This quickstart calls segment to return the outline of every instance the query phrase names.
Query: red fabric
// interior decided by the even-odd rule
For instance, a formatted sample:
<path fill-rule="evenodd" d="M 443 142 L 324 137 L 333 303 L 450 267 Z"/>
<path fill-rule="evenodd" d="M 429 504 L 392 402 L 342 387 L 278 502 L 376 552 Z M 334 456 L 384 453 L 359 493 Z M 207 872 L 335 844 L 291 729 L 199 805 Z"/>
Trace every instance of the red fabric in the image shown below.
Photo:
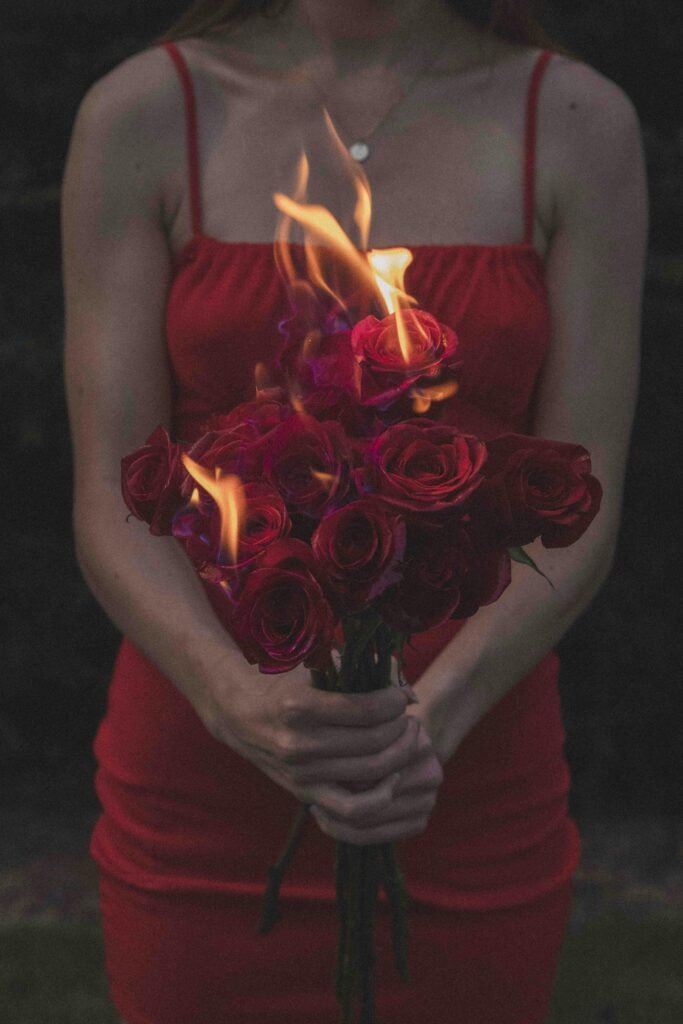
<path fill-rule="evenodd" d="M 96 790 L 102 806 L 89 846 L 101 873 L 104 936 L 112 999 L 129 1024 L 216 1024 L 224 1020 L 278 1024 L 324 1024 L 337 1018 L 331 992 L 336 932 L 332 878 L 334 843 L 311 822 L 284 884 L 286 918 L 269 937 L 255 936 L 267 867 L 281 851 L 297 801 L 207 732 L 187 699 L 125 638 L 117 654 L 106 714 L 95 737 Z M 413 982 L 405 989 L 394 977 L 384 933 L 380 967 L 382 1020 L 441 1024 L 452 1013 L 469 1024 L 540 1024 L 544 1020 L 580 849 L 579 834 L 567 811 L 569 780 L 557 683 L 558 655 L 551 651 L 473 728 L 447 766 L 438 801 L 425 834 L 400 843 L 401 861 L 413 901 Z M 207 415 L 252 397 L 255 363 L 270 358 L 278 341 L 277 324 L 288 312 L 284 286 L 277 273 L 271 244 L 222 242 L 201 234 L 196 120 L 191 78 L 177 46 L 166 44 L 181 74 L 188 119 L 188 145 L 194 236 L 177 257 L 167 305 L 167 341 L 174 382 L 173 433 L 180 439 L 196 438 Z M 461 392 L 437 408 L 445 419 L 467 412 L 471 428 L 486 437 L 504 430 L 529 431 L 534 391 L 550 340 L 549 312 L 541 259 L 528 239 L 511 245 L 414 246 L 405 288 L 426 308 L 458 331 L 463 361 Z M 453 622 L 415 638 L 407 656 L 407 676 L 419 686 L 419 674 L 465 623 Z M 537 62 L 528 93 L 524 192 L 533 207 L 533 115 L 540 76 L 550 54 L 545 50 Z"/>
<path fill-rule="evenodd" d="M 335 958 L 336 928 L 332 906 L 322 902 L 282 901 L 283 918 L 266 937 L 255 930 L 260 908 L 253 900 L 216 895 L 185 898 L 132 888 L 103 874 L 100 889 L 107 968 L 116 1007 L 127 1024 L 336 1024 L 339 1018 L 332 985 Z M 411 979 L 407 985 L 397 979 L 392 958 L 389 916 L 385 904 L 378 909 L 375 938 L 377 957 L 377 1020 L 382 1024 L 540 1024 L 545 1021 L 558 955 L 571 904 L 571 885 L 565 885 L 532 903 L 485 912 L 448 910 L 417 905 L 411 909 L 409 947 Z"/>

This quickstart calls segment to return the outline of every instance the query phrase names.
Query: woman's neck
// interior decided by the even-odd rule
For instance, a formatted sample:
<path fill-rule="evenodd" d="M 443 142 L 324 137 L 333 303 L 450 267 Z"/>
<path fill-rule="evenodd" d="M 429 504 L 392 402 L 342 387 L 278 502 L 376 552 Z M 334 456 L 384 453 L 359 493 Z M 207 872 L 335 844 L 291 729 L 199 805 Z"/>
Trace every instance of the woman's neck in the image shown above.
<path fill-rule="evenodd" d="M 468 20 L 456 14 L 446 0 L 338 0 L 290 0 L 275 16 L 250 18 L 230 28 L 224 40 L 258 57 L 260 65 L 281 71 L 296 67 L 305 67 L 320 79 L 370 78 L 400 69 L 410 74 L 412 68 L 418 68 L 448 40 L 448 56 L 456 66 L 469 63 L 469 59 L 481 44 L 482 32 Z"/>
<path fill-rule="evenodd" d="M 308 53 L 316 52 L 341 75 L 353 73 L 367 66 L 390 68 L 396 64 L 410 63 L 412 54 L 418 60 L 426 53 L 432 53 L 439 42 L 443 45 L 444 32 L 456 32 L 452 9 L 446 0 L 343 0 L 291 0 L 284 13 L 284 23 L 292 26 Z"/>

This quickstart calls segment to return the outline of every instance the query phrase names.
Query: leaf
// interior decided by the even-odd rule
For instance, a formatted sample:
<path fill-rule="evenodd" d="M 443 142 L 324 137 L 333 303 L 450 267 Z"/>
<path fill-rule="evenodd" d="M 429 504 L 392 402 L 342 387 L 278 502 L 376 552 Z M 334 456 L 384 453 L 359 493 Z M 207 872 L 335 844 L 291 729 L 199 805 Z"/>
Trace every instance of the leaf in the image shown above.
<path fill-rule="evenodd" d="M 550 579 L 542 572 L 528 553 L 521 547 L 511 547 L 507 549 L 512 560 L 530 567 L 540 575 L 547 580 L 552 589 L 555 589 L 554 585 Z"/>

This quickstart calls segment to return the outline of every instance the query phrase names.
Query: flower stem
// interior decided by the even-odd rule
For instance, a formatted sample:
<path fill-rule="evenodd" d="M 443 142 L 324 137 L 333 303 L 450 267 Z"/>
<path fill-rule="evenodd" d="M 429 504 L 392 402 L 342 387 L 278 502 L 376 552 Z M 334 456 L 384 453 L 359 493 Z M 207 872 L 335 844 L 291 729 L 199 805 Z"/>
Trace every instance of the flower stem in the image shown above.
<path fill-rule="evenodd" d="M 360 1024 L 374 1024 L 375 1018 L 374 996 L 375 988 L 375 969 L 374 926 L 378 881 L 378 850 L 376 845 L 361 847 L 361 860 L 360 911 L 359 915 L 360 923 L 359 948 L 360 956 L 360 993 L 361 1001 Z"/>
<path fill-rule="evenodd" d="M 407 911 L 409 903 L 409 899 L 403 876 L 399 866 L 397 854 L 394 844 L 388 843 L 380 845 L 382 865 L 382 879 L 384 887 L 392 912 L 392 936 L 395 964 L 401 980 L 405 982 L 409 981 L 407 950 L 408 937 L 407 930 Z"/>
<path fill-rule="evenodd" d="M 278 905 L 278 900 L 281 881 L 289 863 L 299 843 L 308 819 L 309 805 L 301 802 L 292 823 L 284 849 L 278 861 L 269 867 L 266 889 L 264 910 L 258 930 L 262 934 L 268 933 L 277 921 L 281 919 L 281 915 Z"/>

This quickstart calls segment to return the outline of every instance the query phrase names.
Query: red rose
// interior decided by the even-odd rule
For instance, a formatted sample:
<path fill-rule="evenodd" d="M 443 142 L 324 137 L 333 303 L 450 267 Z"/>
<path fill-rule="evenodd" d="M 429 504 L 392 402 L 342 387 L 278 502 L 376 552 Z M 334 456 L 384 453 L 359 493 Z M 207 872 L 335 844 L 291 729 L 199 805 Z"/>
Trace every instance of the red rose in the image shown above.
<path fill-rule="evenodd" d="M 420 309 L 399 310 L 408 340 L 408 350 L 405 354 L 401 347 L 395 313 L 391 314 L 380 320 L 371 315 L 357 322 L 351 331 L 351 345 L 356 359 L 362 368 L 361 389 L 361 403 L 384 409 L 419 381 L 426 383 L 433 381 L 445 370 L 453 369 L 456 363 L 457 335 L 451 328 L 439 322 L 432 314 Z"/>
<path fill-rule="evenodd" d="M 223 475 L 236 474 L 243 478 L 245 468 L 244 463 L 245 441 L 236 430 L 212 430 L 201 436 L 188 450 L 189 457 L 195 462 L 210 470 L 220 469 Z M 185 485 L 185 492 L 187 497 L 198 484 L 190 474 L 190 478 Z"/>
<path fill-rule="evenodd" d="M 340 596 L 340 602 L 345 610 L 356 610 L 368 601 L 372 600 L 400 578 L 399 566 L 405 550 L 406 530 L 404 521 L 374 497 L 368 497 L 348 504 L 324 516 L 312 537 L 311 546 L 320 563 L 325 570 L 332 586 Z"/>
<path fill-rule="evenodd" d="M 486 442 L 490 457 L 485 469 L 486 483 L 476 501 L 500 522 L 499 538 L 507 547 L 520 546 L 539 537 L 546 548 L 570 546 L 583 534 L 599 510 L 602 496 L 602 485 L 591 473 L 591 460 L 587 450 L 579 445 L 518 434 L 508 433 Z"/>
<path fill-rule="evenodd" d="M 329 663 L 336 622 L 335 615 L 326 597 L 320 570 L 309 547 L 301 541 L 286 539 L 274 543 L 261 555 L 257 566 L 248 573 L 233 611 L 230 624 L 231 632 L 248 661 L 259 666 L 263 673 L 277 673 L 290 671 L 302 662 L 306 667 L 323 668 Z"/>
<path fill-rule="evenodd" d="M 205 426 L 207 431 L 235 431 L 245 441 L 251 441 L 263 436 L 273 429 L 291 413 L 286 401 L 270 397 L 260 396 L 247 402 L 242 403 L 225 413 L 218 413 L 211 416 L 206 422 Z"/>
<path fill-rule="evenodd" d="M 229 413 L 214 414 L 206 423 L 207 431 L 193 444 L 188 453 L 193 460 L 210 469 L 220 468 L 223 474 L 236 474 L 243 480 L 256 478 L 261 474 L 263 455 L 269 434 L 291 414 L 291 409 L 280 400 L 260 397 L 236 406 Z M 184 493 L 187 498 L 195 484 L 191 482 L 186 484 Z"/>
<path fill-rule="evenodd" d="M 182 502 L 181 487 L 186 474 L 180 458 L 182 449 L 180 445 L 172 442 L 165 428 L 159 425 L 147 439 L 145 444 L 121 459 L 121 484 L 124 501 L 134 516 L 150 525 L 150 532 L 155 535 L 165 535 L 170 533 L 173 515 Z"/>
<path fill-rule="evenodd" d="M 411 532 L 403 577 L 399 584 L 386 592 L 382 601 L 382 611 L 386 620 L 398 630 L 412 635 L 437 626 L 451 618 L 462 619 L 473 616 L 480 606 L 495 601 L 511 581 L 511 565 L 509 553 L 504 549 L 493 549 L 481 543 L 482 538 L 471 532 L 468 524 L 453 522 L 440 531 Z"/>
<path fill-rule="evenodd" d="M 353 455 L 349 442 L 341 426 L 334 422 L 320 422 L 305 413 L 291 416 L 270 433 L 263 454 L 263 471 L 266 478 L 282 495 L 289 509 L 316 518 L 327 509 L 336 505 L 344 498 L 349 488 L 350 471 Z"/>
<path fill-rule="evenodd" d="M 182 543 L 189 558 L 198 567 L 203 578 L 216 582 L 227 583 L 233 591 L 238 580 L 263 550 L 277 540 L 286 537 L 292 527 L 282 497 L 268 484 L 249 482 L 243 485 L 245 504 L 244 518 L 240 529 L 238 557 L 234 564 L 226 561 L 220 550 L 221 530 L 221 516 L 215 501 L 203 491 L 200 492 L 200 503 L 195 507 L 186 508 L 174 517 L 172 532 Z"/>
<path fill-rule="evenodd" d="M 463 503 L 482 482 L 481 469 L 486 459 L 486 445 L 475 436 L 460 433 L 457 427 L 439 424 L 429 419 L 412 419 L 389 427 L 367 445 L 363 469 L 355 471 L 355 479 L 359 490 L 375 492 L 387 503 L 401 509 L 422 512 L 435 512 L 450 510 Z"/>

